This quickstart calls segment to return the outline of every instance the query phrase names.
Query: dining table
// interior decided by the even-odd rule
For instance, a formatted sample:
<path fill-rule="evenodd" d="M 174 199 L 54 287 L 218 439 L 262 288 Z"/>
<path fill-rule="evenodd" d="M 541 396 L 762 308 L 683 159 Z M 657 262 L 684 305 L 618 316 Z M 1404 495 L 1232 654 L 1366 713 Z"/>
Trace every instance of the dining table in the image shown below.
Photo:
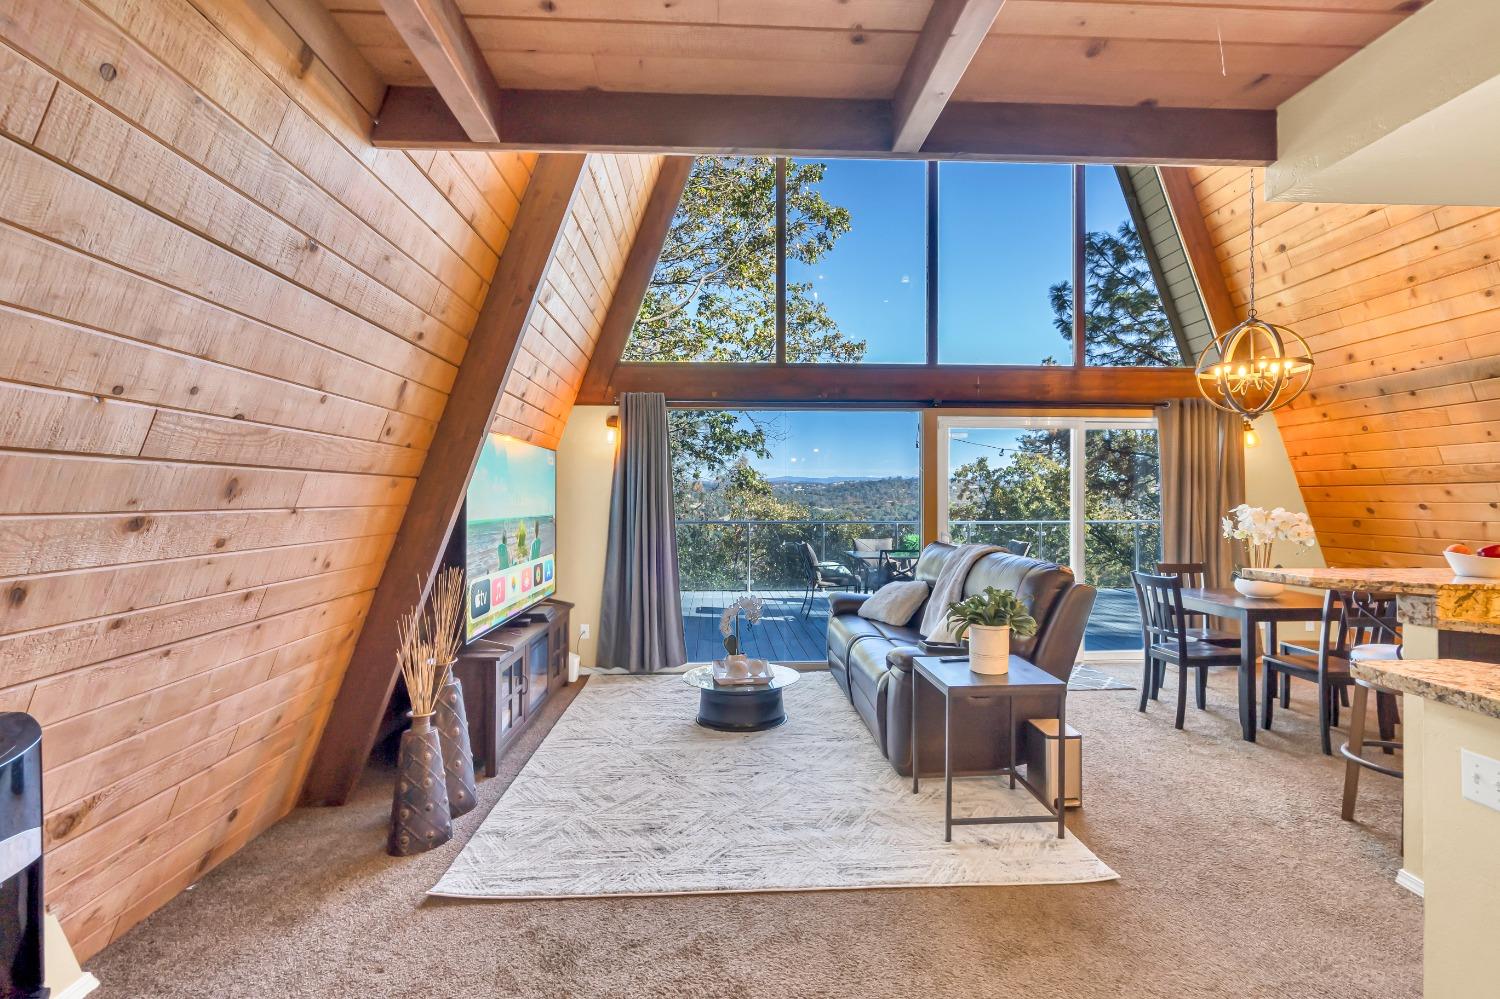
<path fill-rule="evenodd" d="M 1183 588 L 1182 602 L 1185 612 L 1238 621 L 1241 636 L 1238 672 L 1239 711 L 1243 740 L 1253 742 L 1256 738 L 1256 673 L 1260 655 L 1259 642 L 1260 625 L 1265 625 L 1267 631 L 1265 649 L 1277 649 L 1277 625 L 1284 622 L 1321 621 L 1324 600 L 1323 595 L 1294 590 L 1267 597 L 1247 597 L 1231 587 Z"/>

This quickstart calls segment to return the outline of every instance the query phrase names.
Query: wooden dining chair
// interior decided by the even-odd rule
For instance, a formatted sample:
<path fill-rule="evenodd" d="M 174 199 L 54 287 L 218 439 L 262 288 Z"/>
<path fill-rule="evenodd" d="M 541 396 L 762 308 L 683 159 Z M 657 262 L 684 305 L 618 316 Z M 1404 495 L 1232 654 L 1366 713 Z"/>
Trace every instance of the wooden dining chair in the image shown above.
<path fill-rule="evenodd" d="M 1239 633 L 1209 627 L 1207 616 L 1188 613 L 1189 638 L 1214 644 L 1238 649 L 1240 644 Z M 1191 562 L 1183 563 L 1158 562 L 1156 567 L 1157 575 L 1177 575 L 1182 581 L 1184 588 L 1201 588 L 1205 587 L 1206 567 L 1204 563 Z"/>
<path fill-rule="evenodd" d="M 1356 683 L 1349 670 L 1351 660 L 1399 658 L 1400 637 L 1395 595 L 1360 590 L 1326 590 L 1317 650 L 1310 651 L 1284 643 L 1277 652 L 1262 656 L 1262 727 L 1269 731 L 1273 725 L 1275 688 L 1278 676 L 1282 683 L 1282 707 L 1288 706 L 1290 677 L 1316 684 L 1321 747 L 1325 755 L 1332 755 L 1331 730 L 1339 724 L 1341 704 L 1348 704 L 1347 690 Z M 1392 741 L 1398 716 L 1394 695 L 1387 691 L 1377 691 L 1377 711 L 1382 742 Z M 1362 698 L 1350 711 L 1362 709 Z"/>
<path fill-rule="evenodd" d="M 1186 616 L 1182 601 L 1182 578 L 1177 575 L 1157 575 L 1135 572 L 1132 577 L 1142 619 L 1142 635 L 1145 659 L 1139 710 L 1144 712 L 1149 701 L 1159 687 L 1159 678 L 1168 663 L 1178 667 L 1178 692 L 1175 728 L 1183 729 L 1189 669 L 1197 669 L 1196 699 L 1199 710 L 1206 708 L 1207 670 L 1213 666 L 1233 666 L 1239 662 L 1240 651 L 1189 638 Z"/>

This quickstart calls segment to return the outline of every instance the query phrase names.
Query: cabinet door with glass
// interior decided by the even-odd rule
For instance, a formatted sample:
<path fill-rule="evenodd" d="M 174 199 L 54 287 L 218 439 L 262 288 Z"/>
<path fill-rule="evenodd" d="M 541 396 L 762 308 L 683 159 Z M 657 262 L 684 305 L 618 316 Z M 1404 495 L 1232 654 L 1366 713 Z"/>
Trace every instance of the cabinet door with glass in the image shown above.
<path fill-rule="evenodd" d="M 1153 570 L 1161 551 L 1160 482 L 1156 427 L 1151 418 L 1007 417 L 940 417 L 939 422 L 939 535 L 957 543 L 991 543 L 1013 552 L 1071 567 L 1080 578 L 1098 588 L 1098 596 L 1084 636 L 1084 651 L 1099 658 L 1141 649 L 1141 631 L 1130 574 L 1137 569 Z"/>

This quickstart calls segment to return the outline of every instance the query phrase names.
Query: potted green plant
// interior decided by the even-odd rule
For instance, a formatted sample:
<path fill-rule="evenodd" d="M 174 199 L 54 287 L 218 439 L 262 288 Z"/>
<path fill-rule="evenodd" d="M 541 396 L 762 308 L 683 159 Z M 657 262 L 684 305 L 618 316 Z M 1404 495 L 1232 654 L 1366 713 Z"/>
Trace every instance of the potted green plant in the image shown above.
<path fill-rule="evenodd" d="M 966 633 L 969 637 L 970 667 L 973 672 L 987 674 L 1003 674 L 1008 672 L 1009 642 L 1012 631 L 1020 638 L 1032 637 L 1039 627 L 1025 604 L 1010 590 L 1000 590 L 992 586 L 963 600 L 950 604 L 946 617 L 953 629 L 954 641 L 962 642 Z"/>

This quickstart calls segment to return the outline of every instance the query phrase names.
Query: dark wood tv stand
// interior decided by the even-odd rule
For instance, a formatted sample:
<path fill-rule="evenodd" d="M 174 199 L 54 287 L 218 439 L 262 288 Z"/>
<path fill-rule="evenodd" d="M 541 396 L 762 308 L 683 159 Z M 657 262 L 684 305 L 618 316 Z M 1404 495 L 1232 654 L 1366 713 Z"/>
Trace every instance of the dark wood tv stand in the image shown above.
<path fill-rule="evenodd" d="M 461 653 L 453 669 L 463 685 L 476 771 L 487 777 L 496 776 L 501 755 L 526 728 L 551 692 L 566 685 L 570 611 L 573 604 L 553 599 L 531 610 L 528 619 L 496 630 L 470 644 Z"/>

